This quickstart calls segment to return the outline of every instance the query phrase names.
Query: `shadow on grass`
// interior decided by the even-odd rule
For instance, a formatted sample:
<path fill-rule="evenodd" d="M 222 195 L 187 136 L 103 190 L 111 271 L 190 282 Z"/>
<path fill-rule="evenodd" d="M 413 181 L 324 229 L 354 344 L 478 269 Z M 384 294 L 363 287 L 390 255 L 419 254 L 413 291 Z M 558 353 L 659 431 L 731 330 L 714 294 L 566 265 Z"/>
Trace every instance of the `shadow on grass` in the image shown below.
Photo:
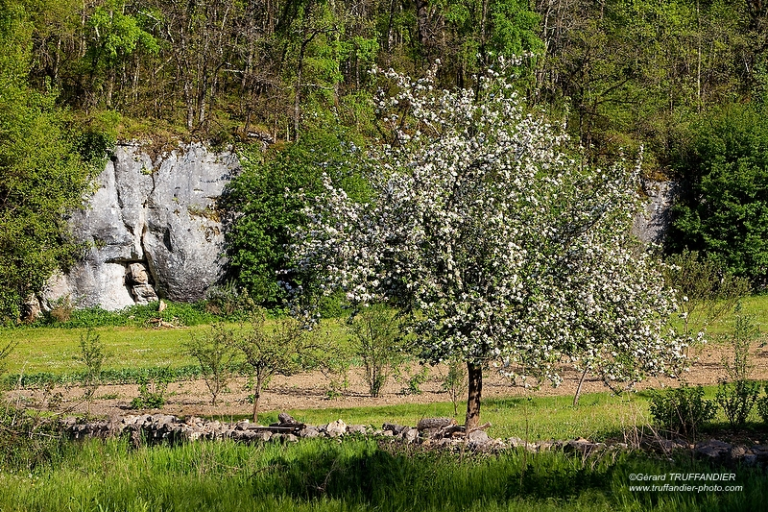
<path fill-rule="evenodd" d="M 428 451 L 419 448 L 397 447 L 367 443 L 357 444 L 353 451 L 334 443 L 317 444 L 311 452 L 305 451 L 301 456 L 277 459 L 255 490 L 257 495 L 282 494 L 297 502 L 310 502 L 322 499 L 336 500 L 351 505 L 384 506 L 381 510 L 450 510 L 475 509 L 484 503 L 526 502 L 531 504 L 555 501 L 563 503 L 595 499 L 618 510 L 756 510 L 754 506 L 764 504 L 768 494 L 768 481 L 761 470 L 752 468 L 726 469 L 680 457 L 672 459 L 657 458 L 640 453 L 615 453 L 588 459 L 562 453 L 526 454 L 516 451 L 494 456 Z M 702 492 L 668 493 L 633 490 L 629 474 L 705 473 L 718 471 L 737 472 L 737 483 L 744 486 L 740 492 Z"/>
<path fill-rule="evenodd" d="M 469 506 L 489 499 L 507 501 L 518 497 L 567 498 L 589 491 L 609 492 L 616 466 L 607 460 L 586 465 L 563 454 L 550 454 L 540 457 L 513 451 L 496 456 L 485 456 L 468 453 L 453 453 L 367 442 L 353 451 L 334 443 L 318 444 L 315 449 L 300 456 L 278 459 L 271 465 L 273 469 L 260 487 L 260 493 L 282 492 L 297 500 L 328 498 L 357 503 L 379 504 L 386 503 L 394 510 L 428 508 L 459 504 Z"/>

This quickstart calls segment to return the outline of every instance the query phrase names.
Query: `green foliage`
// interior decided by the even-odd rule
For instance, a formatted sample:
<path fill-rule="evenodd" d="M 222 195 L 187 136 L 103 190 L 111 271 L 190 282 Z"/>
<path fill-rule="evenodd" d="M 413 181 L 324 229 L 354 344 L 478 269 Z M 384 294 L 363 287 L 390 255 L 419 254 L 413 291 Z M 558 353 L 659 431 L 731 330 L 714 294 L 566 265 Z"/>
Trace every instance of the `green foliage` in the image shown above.
<path fill-rule="evenodd" d="M 664 391 L 654 391 L 650 398 L 650 413 L 656 423 L 661 427 L 672 433 L 694 436 L 703 423 L 714 418 L 717 412 L 716 405 L 710 400 L 704 400 L 704 390 L 701 386 L 691 387 L 685 384 L 679 388 L 670 388 Z"/>
<path fill-rule="evenodd" d="M 361 358 L 365 372 L 365 379 L 372 397 L 378 397 L 391 372 L 395 371 L 408 360 L 407 346 L 396 311 L 381 305 L 375 305 L 363 309 L 349 320 L 349 329 L 352 335 L 352 342 L 355 354 Z"/>
<path fill-rule="evenodd" d="M 139 396 L 134 398 L 129 406 L 133 409 L 161 409 L 165 403 L 165 394 L 169 385 L 174 379 L 174 374 L 169 367 L 159 369 L 154 377 L 150 377 L 149 372 L 142 372 L 138 378 L 139 390 Z"/>
<path fill-rule="evenodd" d="M 731 361 L 724 357 L 722 363 L 725 370 L 729 377 L 735 381 L 746 381 L 752 368 L 750 361 L 750 354 L 753 343 L 758 337 L 760 332 L 755 323 L 755 315 L 748 315 L 743 313 L 741 304 L 739 303 L 736 308 L 733 330 L 730 334 L 726 336 L 726 343 L 730 345 L 733 349 L 733 360 Z"/>
<path fill-rule="evenodd" d="M 143 51 L 153 55 L 159 51 L 159 44 L 152 35 L 141 27 L 141 21 L 149 21 L 143 16 L 137 17 L 126 13 L 125 0 L 106 0 L 103 5 L 97 6 L 87 21 L 89 45 L 84 58 L 91 80 L 91 87 L 103 97 L 106 107 L 112 107 L 116 79 L 116 68 L 127 61 L 136 51 Z"/>
<path fill-rule="evenodd" d="M 737 484 L 744 487 L 742 492 L 721 492 L 649 493 L 630 490 L 628 481 L 633 474 L 708 473 L 719 471 L 714 465 L 681 457 L 668 460 L 656 456 L 619 452 L 615 456 L 584 459 L 579 455 L 551 452 L 532 455 L 513 450 L 491 457 L 444 451 L 428 451 L 382 445 L 373 440 L 308 440 L 293 444 L 269 443 L 257 446 L 224 442 L 202 442 L 133 449 L 126 440 L 92 440 L 81 442 L 54 439 L 44 441 L 28 460 L 10 460 L 2 468 L 4 483 L 0 506 L 5 510 L 45 510 L 51 512 L 75 510 L 196 510 L 218 512 L 235 510 L 316 512 L 377 510 L 384 512 L 415 510 L 426 512 L 626 512 L 644 510 L 671 512 L 761 510 L 768 483 L 760 468 L 736 468 Z M 38 442 L 46 438 L 32 437 Z"/>
<path fill-rule="evenodd" d="M 768 424 L 768 385 L 765 390 L 766 395 L 760 398 L 757 402 L 757 410 L 760 417 L 764 423 Z"/>
<path fill-rule="evenodd" d="M 287 295 L 281 281 L 296 287 L 303 277 L 279 272 L 289 267 L 285 247 L 291 240 L 290 231 L 305 223 L 304 208 L 313 197 L 321 191 L 321 178 L 323 173 L 327 173 L 341 181 L 349 193 L 358 197 L 364 194 L 364 181 L 350 172 L 350 159 L 355 158 L 356 145 L 334 134 L 309 133 L 301 141 L 281 151 L 269 154 L 264 163 L 260 163 L 260 155 L 255 153 L 244 154 L 244 170 L 229 186 L 222 205 L 233 213 L 227 231 L 228 250 L 231 267 L 238 284 L 244 287 L 255 302 L 266 307 L 280 306 Z"/>
<path fill-rule="evenodd" d="M 0 378 L 4 375 L 7 370 L 7 359 L 10 354 L 16 346 L 18 344 L 18 340 L 11 340 L 4 345 L 0 347 Z M 2 395 L 2 385 L 0 382 L 0 398 Z"/>
<path fill-rule="evenodd" d="M 88 181 L 88 176 L 65 130 L 61 111 L 56 106 L 56 94 L 49 89 L 39 92 L 31 89 L 25 81 L 29 66 L 31 41 L 23 7 L 11 2 L 4 2 L 0 15 L 0 129 L 0 249 L 0 323 L 14 322 L 25 313 L 22 305 L 30 295 L 41 291 L 54 270 L 73 261 L 79 247 L 67 238 L 65 215 L 67 211 L 79 206 L 82 194 Z"/>
<path fill-rule="evenodd" d="M 686 247 L 703 252 L 731 273 L 748 277 L 763 286 L 768 276 L 768 128 L 764 122 L 765 113 L 762 107 L 754 104 L 738 105 L 733 104 L 713 111 L 694 126 L 690 148 L 681 152 L 676 161 L 676 170 L 686 182 L 684 193 L 674 208 L 673 232 L 669 238 L 670 247 L 675 251 Z"/>
<path fill-rule="evenodd" d="M 215 286 L 210 288 L 206 293 L 205 310 L 210 313 L 231 320 L 241 321 L 245 320 L 256 310 L 256 306 L 253 300 L 245 289 L 240 289 L 232 283 L 222 286 Z"/>
<path fill-rule="evenodd" d="M 421 386 L 427 379 L 429 375 L 429 367 L 423 365 L 419 365 L 415 372 L 401 366 L 394 369 L 394 376 L 396 380 L 405 385 L 400 389 L 400 394 L 405 396 L 420 395 L 423 393 Z"/>
<path fill-rule="evenodd" d="M 241 353 L 244 360 L 245 371 L 253 379 L 253 421 L 257 423 L 260 394 L 274 375 L 291 375 L 305 369 L 314 369 L 326 359 L 329 347 L 321 341 L 316 331 L 305 330 L 300 322 L 290 316 L 278 319 L 273 330 L 266 327 L 266 315 L 264 310 L 257 310 L 251 317 L 249 331 L 241 328 L 239 332 L 228 331 L 226 337 L 226 343 Z"/>
<path fill-rule="evenodd" d="M 760 383 L 743 380 L 738 380 L 731 383 L 721 382 L 717 389 L 716 402 L 719 404 L 728 420 L 733 427 L 740 427 L 745 424 L 756 402 L 762 386 Z"/>
<path fill-rule="evenodd" d="M 148 327 L 152 325 L 151 321 L 159 320 L 181 326 L 191 326 L 212 324 L 217 321 L 238 321 L 247 316 L 249 310 L 252 306 L 247 295 L 238 294 L 234 295 L 220 289 L 213 289 L 208 300 L 194 303 L 185 303 L 164 301 L 167 307 L 162 312 L 158 311 L 158 303 L 139 304 L 117 311 L 107 311 L 97 306 L 90 308 L 70 309 L 67 315 L 63 317 L 55 314 L 59 309 L 53 309 L 42 316 L 33 326 L 48 327 L 80 328 L 114 326 L 133 326 Z"/>
<path fill-rule="evenodd" d="M 57 457 L 59 449 L 65 442 L 58 430 L 57 422 L 41 416 L 33 412 L 4 405 L 0 410 L 0 468 L 6 475 L 9 471 L 21 471 L 28 472 L 49 466 Z"/>
<path fill-rule="evenodd" d="M 83 385 L 85 389 L 85 398 L 91 400 L 102 381 L 103 366 L 107 356 L 104 350 L 104 346 L 100 336 L 92 328 L 88 328 L 85 334 L 80 336 L 80 353 L 75 359 L 86 366 L 86 368 L 83 379 Z"/>
<path fill-rule="evenodd" d="M 468 386 L 466 365 L 463 361 L 455 359 L 448 362 L 448 371 L 441 384 L 441 388 L 448 393 L 454 408 L 454 416 L 458 416 L 458 410 L 459 402 L 466 392 Z"/>
<path fill-rule="evenodd" d="M 201 373 L 211 396 L 211 405 L 216 406 L 216 401 L 218 396 L 226 386 L 231 375 L 231 369 L 236 357 L 235 349 L 232 342 L 233 332 L 227 329 L 221 324 L 214 324 L 208 335 L 202 335 L 191 334 L 191 339 L 184 344 L 187 353 L 199 363 Z"/>
<path fill-rule="evenodd" d="M 671 255 L 665 260 L 664 275 L 667 285 L 676 290 L 677 300 L 682 313 L 685 331 L 688 335 L 695 336 L 695 332 L 702 332 L 708 324 L 732 312 L 741 297 L 746 296 L 751 288 L 748 279 L 735 276 L 719 267 L 713 259 L 702 256 L 697 252 L 685 249 L 680 253 Z"/>
<path fill-rule="evenodd" d="M 721 382 L 717 390 L 716 401 L 721 407 L 732 426 L 743 426 L 757 400 L 761 387 L 759 383 L 748 381 L 749 374 L 751 370 L 750 355 L 752 344 L 759 334 L 759 330 L 754 324 L 754 316 L 742 314 L 741 304 L 737 305 L 733 331 L 726 339 L 727 343 L 733 347 L 733 360 L 729 361 L 724 356 L 722 364 L 728 375 L 733 382 Z"/>
<path fill-rule="evenodd" d="M 152 381 L 159 381 L 167 377 L 173 382 L 198 379 L 202 377 L 200 365 L 188 365 L 174 368 L 155 367 L 137 368 L 102 369 L 100 379 L 101 384 L 140 384 L 145 379 Z M 0 386 L 8 387 L 15 385 L 25 389 L 43 388 L 49 385 L 82 386 L 86 384 L 88 376 L 87 371 L 73 371 L 71 372 L 57 374 L 49 372 L 34 372 L 19 374 L 9 374 L 0 381 Z M 240 370 L 241 364 L 234 363 L 229 366 L 229 371 L 233 373 Z"/>

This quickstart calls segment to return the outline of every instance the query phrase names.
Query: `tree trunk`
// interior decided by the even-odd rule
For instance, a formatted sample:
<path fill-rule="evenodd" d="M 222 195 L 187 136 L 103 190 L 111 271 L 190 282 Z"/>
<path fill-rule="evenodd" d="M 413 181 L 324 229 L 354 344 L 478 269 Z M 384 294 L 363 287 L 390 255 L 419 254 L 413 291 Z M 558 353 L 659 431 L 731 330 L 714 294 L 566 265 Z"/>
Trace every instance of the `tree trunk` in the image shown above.
<path fill-rule="evenodd" d="M 585 368 L 579 381 L 578 385 L 573 401 L 573 407 L 576 407 L 578 404 L 582 387 L 584 381 L 587 374 L 588 368 Z"/>
<path fill-rule="evenodd" d="M 429 15 L 428 4 L 426 0 L 416 0 L 417 21 L 419 40 L 427 57 L 430 57 L 431 41 L 429 30 Z"/>
<path fill-rule="evenodd" d="M 253 414 L 253 420 L 254 424 L 258 424 L 258 414 L 259 406 L 260 394 L 263 384 L 263 380 L 257 373 L 254 385 Z"/>
<path fill-rule="evenodd" d="M 468 396 L 465 426 L 467 432 L 479 426 L 482 386 L 482 367 L 476 364 L 467 362 L 468 374 Z"/>
<path fill-rule="evenodd" d="M 259 390 L 255 390 L 253 404 L 253 420 L 254 424 L 258 424 L 258 414 L 259 406 L 260 392 Z"/>

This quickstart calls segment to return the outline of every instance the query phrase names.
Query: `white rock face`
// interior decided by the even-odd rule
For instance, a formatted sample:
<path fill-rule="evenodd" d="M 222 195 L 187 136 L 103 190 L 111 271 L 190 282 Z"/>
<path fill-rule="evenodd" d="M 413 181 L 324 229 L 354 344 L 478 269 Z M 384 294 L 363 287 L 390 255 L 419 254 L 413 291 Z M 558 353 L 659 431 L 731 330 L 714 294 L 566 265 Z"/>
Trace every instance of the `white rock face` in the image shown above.
<path fill-rule="evenodd" d="M 635 217 L 632 229 L 632 233 L 645 243 L 662 243 L 669 226 L 671 209 L 674 198 L 676 184 L 670 181 L 660 182 L 645 179 L 641 181 L 643 190 L 647 196 L 647 200 L 644 205 L 644 211 Z"/>
<path fill-rule="evenodd" d="M 95 183 L 96 191 L 88 200 L 86 209 L 73 215 L 71 223 L 74 238 L 92 245 L 84 260 L 65 276 L 56 276 L 49 285 L 48 300 L 54 300 L 68 295 L 78 307 L 100 306 L 108 310 L 116 310 L 135 304 L 156 300 L 158 296 L 177 301 L 194 301 L 204 297 L 206 290 L 221 277 L 225 261 L 222 256 L 224 239 L 216 208 L 216 202 L 228 182 L 238 173 L 240 168 L 237 156 L 231 153 L 214 154 L 200 144 L 192 144 L 160 156 L 154 161 L 136 145 L 121 145 L 116 147 L 111 158 Z"/>

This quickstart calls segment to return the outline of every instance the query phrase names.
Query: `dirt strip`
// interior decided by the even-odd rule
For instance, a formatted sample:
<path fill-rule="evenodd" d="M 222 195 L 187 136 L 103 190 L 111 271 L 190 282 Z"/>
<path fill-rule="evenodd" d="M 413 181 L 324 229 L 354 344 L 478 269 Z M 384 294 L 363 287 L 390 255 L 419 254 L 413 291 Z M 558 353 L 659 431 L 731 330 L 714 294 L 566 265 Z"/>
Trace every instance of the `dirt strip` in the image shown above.
<path fill-rule="evenodd" d="M 361 369 L 351 369 L 348 378 L 349 386 L 338 396 L 329 398 L 330 378 L 318 371 L 287 377 L 276 376 L 262 396 L 260 409 L 264 412 L 304 409 L 362 407 L 417 403 L 447 402 L 451 399 L 441 386 L 447 367 L 428 367 L 429 375 L 420 387 L 422 394 L 403 394 L 403 388 L 407 388 L 407 382 L 398 382 L 391 378 L 380 397 L 374 398 L 368 394 Z M 45 408 L 61 412 L 78 413 L 88 412 L 92 414 L 113 416 L 125 414 L 132 399 L 138 395 L 138 385 L 102 385 L 96 393 L 96 400 L 89 404 L 83 400 L 83 388 L 59 386 L 47 394 L 41 390 L 17 390 L 7 393 L 7 398 L 32 407 Z M 210 405 L 210 395 L 203 380 L 172 383 L 166 393 L 167 402 L 161 411 L 166 414 L 192 416 L 247 414 L 250 410 L 246 378 L 233 378 L 226 391 L 219 396 L 219 402 L 215 408 Z M 712 345 L 705 348 L 684 379 L 691 384 L 714 385 L 725 376 L 721 362 L 727 350 L 724 346 Z M 489 369 L 484 379 L 483 396 L 487 398 L 523 395 L 525 390 L 512 386 L 509 381 Z M 573 371 L 565 371 L 563 384 L 555 389 L 546 383 L 533 396 L 551 396 L 574 395 L 580 375 Z M 768 348 L 756 349 L 752 358 L 752 378 L 768 380 Z M 680 385 L 681 380 L 652 378 L 638 385 L 637 389 Z M 604 392 L 608 390 L 602 382 L 588 376 L 581 393 Z M 49 406 L 50 398 L 60 393 L 61 404 Z M 410 373 L 416 373 L 421 369 L 415 365 Z"/>

